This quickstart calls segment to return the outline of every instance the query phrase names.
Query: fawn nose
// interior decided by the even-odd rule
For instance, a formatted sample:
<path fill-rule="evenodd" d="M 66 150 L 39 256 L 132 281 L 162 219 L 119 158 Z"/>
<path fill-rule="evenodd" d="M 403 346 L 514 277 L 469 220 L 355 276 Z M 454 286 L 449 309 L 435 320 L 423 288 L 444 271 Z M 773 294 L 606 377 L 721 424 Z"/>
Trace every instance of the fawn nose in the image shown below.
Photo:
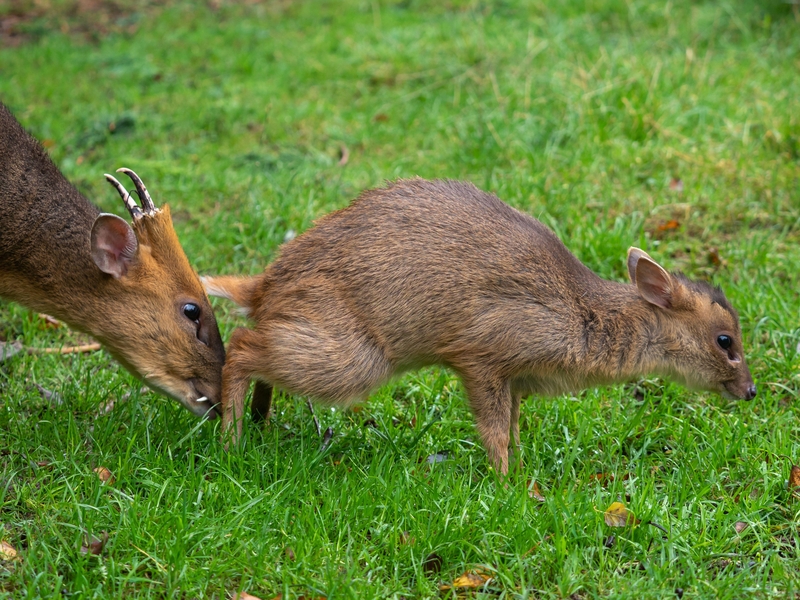
<path fill-rule="evenodd" d="M 746 393 L 746 400 L 751 400 L 755 398 L 757 394 L 757 389 L 755 385 L 756 384 L 752 384 L 747 388 Z"/>

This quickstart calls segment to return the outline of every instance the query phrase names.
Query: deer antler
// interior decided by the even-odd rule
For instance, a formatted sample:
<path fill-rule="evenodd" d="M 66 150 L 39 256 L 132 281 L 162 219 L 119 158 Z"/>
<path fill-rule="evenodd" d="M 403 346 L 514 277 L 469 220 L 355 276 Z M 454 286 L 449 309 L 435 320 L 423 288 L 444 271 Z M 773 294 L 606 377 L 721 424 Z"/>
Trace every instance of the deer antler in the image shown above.
<path fill-rule="evenodd" d="M 116 171 L 126 173 L 132 180 L 134 184 L 141 203 L 141 209 L 136 203 L 132 196 L 116 178 L 109 174 L 105 174 L 106 179 L 116 188 L 131 215 L 135 219 L 141 219 L 144 215 L 151 216 L 156 214 L 157 210 L 148 192 L 141 179 L 132 170 L 125 168 L 121 168 Z"/>
<path fill-rule="evenodd" d="M 115 187 L 117 191 L 120 195 L 126 207 L 134 219 L 137 220 L 143 217 L 143 213 L 139 207 L 135 202 L 128 191 L 124 187 L 116 178 L 109 174 L 105 174 L 105 177 L 110 184 Z"/>
<path fill-rule="evenodd" d="M 135 172 L 126 168 L 121 168 L 116 171 L 118 172 L 122 172 L 128 175 L 133 181 L 143 209 L 144 213 L 149 216 L 153 216 L 157 210 L 143 182 Z"/>

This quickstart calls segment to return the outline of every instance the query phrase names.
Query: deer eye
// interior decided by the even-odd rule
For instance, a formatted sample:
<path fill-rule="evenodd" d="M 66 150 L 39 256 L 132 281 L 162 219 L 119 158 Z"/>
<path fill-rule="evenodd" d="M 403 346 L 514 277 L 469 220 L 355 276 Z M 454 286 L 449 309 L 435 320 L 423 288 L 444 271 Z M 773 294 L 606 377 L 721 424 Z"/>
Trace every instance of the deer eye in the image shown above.
<path fill-rule="evenodd" d="M 188 303 L 183 306 L 183 312 L 186 317 L 190 320 L 194 322 L 198 322 L 200 317 L 201 311 L 199 306 L 193 303 Z"/>
<path fill-rule="evenodd" d="M 729 350 L 732 345 L 732 337 L 725 335 L 720 335 L 717 339 L 718 345 L 724 350 Z"/>

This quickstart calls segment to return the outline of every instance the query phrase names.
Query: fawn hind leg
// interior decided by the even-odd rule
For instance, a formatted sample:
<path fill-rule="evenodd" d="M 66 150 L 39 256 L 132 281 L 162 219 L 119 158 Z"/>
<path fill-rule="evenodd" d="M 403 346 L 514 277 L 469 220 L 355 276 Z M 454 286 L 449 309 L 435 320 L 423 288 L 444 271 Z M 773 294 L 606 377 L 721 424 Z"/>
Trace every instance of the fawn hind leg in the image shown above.
<path fill-rule="evenodd" d="M 392 375 L 393 368 L 378 344 L 365 333 L 357 320 L 337 311 L 335 319 L 316 319 L 278 320 L 265 324 L 263 334 L 269 341 L 270 347 L 259 373 L 266 381 L 293 393 L 307 396 L 333 404 L 346 405 L 353 401 L 364 399 L 371 390 L 383 383 Z"/>
<path fill-rule="evenodd" d="M 264 422 L 269 418 L 272 400 L 273 389 L 271 385 L 261 380 L 257 380 L 254 387 L 251 408 L 251 417 L 254 422 Z"/>

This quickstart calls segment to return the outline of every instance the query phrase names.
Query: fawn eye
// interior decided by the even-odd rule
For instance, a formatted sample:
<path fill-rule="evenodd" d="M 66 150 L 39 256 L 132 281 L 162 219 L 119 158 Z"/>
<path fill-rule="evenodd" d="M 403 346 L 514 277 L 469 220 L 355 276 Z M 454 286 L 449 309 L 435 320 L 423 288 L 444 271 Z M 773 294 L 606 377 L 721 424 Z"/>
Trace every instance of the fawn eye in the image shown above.
<path fill-rule="evenodd" d="M 188 303 L 183 306 L 183 312 L 186 317 L 190 320 L 194 322 L 198 322 L 200 317 L 201 311 L 199 306 L 193 303 Z"/>
<path fill-rule="evenodd" d="M 731 348 L 732 344 L 732 337 L 725 335 L 720 335 L 717 339 L 717 343 L 723 350 L 727 350 Z"/>

